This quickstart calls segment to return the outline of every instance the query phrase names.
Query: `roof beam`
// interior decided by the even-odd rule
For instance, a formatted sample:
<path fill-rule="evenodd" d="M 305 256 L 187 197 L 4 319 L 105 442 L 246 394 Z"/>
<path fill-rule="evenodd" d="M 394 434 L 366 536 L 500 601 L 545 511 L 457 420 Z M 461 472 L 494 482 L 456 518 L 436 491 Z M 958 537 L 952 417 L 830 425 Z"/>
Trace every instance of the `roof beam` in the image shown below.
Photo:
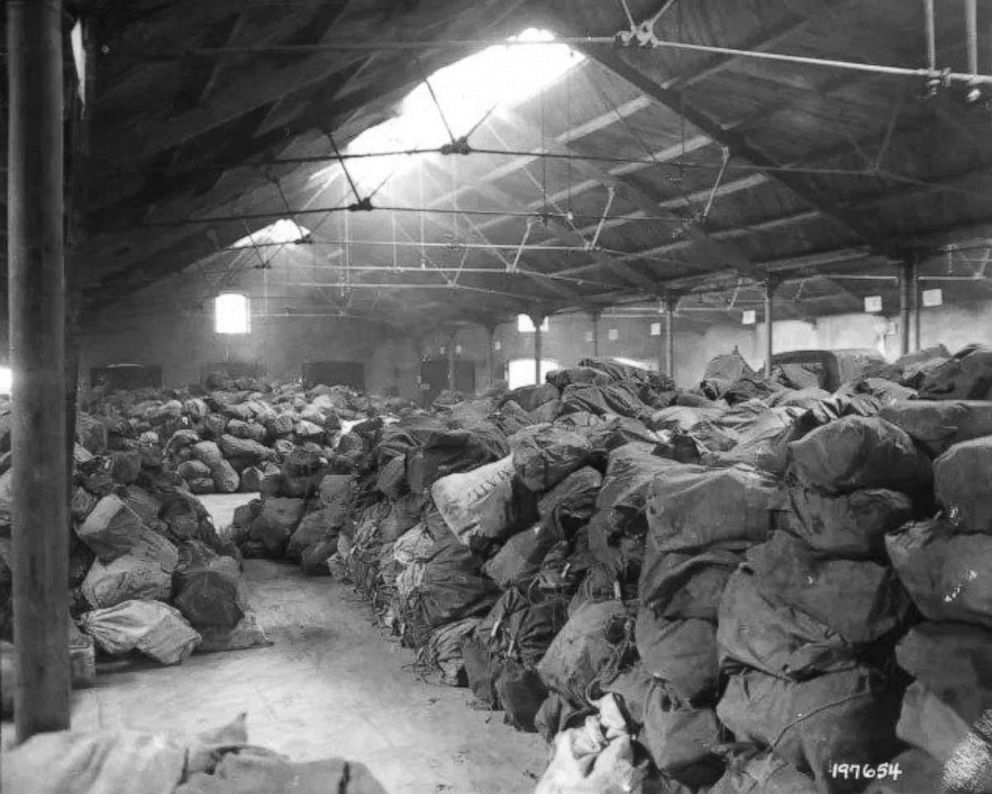
<path fill-rule="evenodd" d="M 695 244 L 718 260 L 725 262 L 735 269 L 744 274 L 757 277 L 761 276 L 743 252 L 731 245 L 714 240 L 697 224 L 693 223 L 683 228 L 685 235 Z M 580 162 L 573 167 L 590 177 L 602 179 L 605 184 L 612 185 L 622 196 L 636 205 L 645 216 L 657 211 L 658 204 L 657 197 L 651 195 L 622 177 L 614 177 L 607 171 L 590 162 Z M 533 125 L 514 113 L 504 113 L 505 120 L 515 129 L 534 134 Z M 561 147 L 560 153 L 569 153 L 568 145 L 555 143 L 555 147 Z M 611 255 L 604 264 L 612 262 L 616 258 Z"/>
<path fill-rule="evenodd" d="M 809 204 L 860 236 L 872 245 L 882 249 L 890 249 L 895 246 L 867 219 L 861 215 L 844 211 L 826 194 L 821 191 L 808 179 L 797 173 L 778 170 L 782 165 L 752 145 L 739 133 L 724 128 L 714 120 L 694 107 L 690 97 L 676 90 L 667 89 L 656 82 L 629 60 L 631 53 L 596 47 L 580 47 L 587 55 L 685 119 L 715 140 L 724 145 L 733 153 L 748 160 L 760 168 L 766 168 L 771 177 L 791 190 Z M 560 20 L 558 28 L 572 34 L 572 27 L 564 20 Z"/>

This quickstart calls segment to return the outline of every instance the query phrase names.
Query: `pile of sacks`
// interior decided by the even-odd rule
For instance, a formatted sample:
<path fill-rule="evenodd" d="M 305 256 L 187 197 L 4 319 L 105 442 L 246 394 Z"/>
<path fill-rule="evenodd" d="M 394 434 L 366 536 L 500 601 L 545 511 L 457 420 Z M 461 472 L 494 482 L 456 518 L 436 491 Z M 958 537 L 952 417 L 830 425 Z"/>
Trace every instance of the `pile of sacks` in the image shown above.
<path fill-rule="evenodd" d="M 319 455 L 332 455 L 332 448 L 348 424 L 408 405 L 403 400 L 362 396 L 343 386 L 317 386 L 308 390 L 297 384 L 279 384 L 255 378 L 231 379 L 212 374 L 207 380 L 209 391 L 198 387 L 164 391 L 151 389 L 98 396 L 87 406 L 89 413 L 79 415 L 79 440 L 96 454 L 109 450 L 128 459 L 132 467 L 167 472 L 180 477 L 193 494 L 257 492 L 264 477 L 278 472 L 295 449 L 303 448 Z"/>
<path fill-rule="evenodd" d="M 342 438 L 353 467 L 348 477 L 350 515 L 324 534 L 317 559 L 336 547 L 326 566 L 373 600 L 380 623 L 417 651 L 420 662 L 446 684 L 465 686 L 519 729 L 541 731 L 553 750 L 538 791 L 789 792 L 862 790 L 867 781 L 837 774 L 837 760 L 866 767 L 898 761 L 905 775 L 937 784 L 943 762 L 977 713 L 991 705 L 980 672 L 989 654 L 992 607 L 985 541 L 992 543 L 992 493 L 986 476 L 992 453 L 992 351 L 973 347 L 911 376 L 917 385 L 874 377 L 843 385 L 835 394 L 761 380 L 759 398 L 710 400 L 699 392 L 680 392 L 652 374 L 597 359 L 549 375 L 546 384 L 363 424 Z M 960 663 L 937 664 L 940 647 L 959 649 Z M 323 510 L 319 495 L 311 495 L 300 510 L 301 518 Z M 905 790 L 890 778 L 871 782 L 875 793 Z"/>
<path fill-rule="evenodd" d="M 76 444 L 71 510 L 69 580 L 73 660 L 89 657 L 89 673 L 73 670 L 78 682 L 92 681 L 94 648 L 113 657 L 136 651 L 162 664 L 177 664 L 192 653 L 230 650 L 269 644 L 249 608 L 242 576 L 240 552 L 234 544 L 220 538 L 206 509 L 178 478 L 132 465 L 129 453 L 109 452 L 98 456 Z M 11 469 L 0 474 L 0 640 L 17 642 L 13 632 L 10 580 L 11 528 Z"/>

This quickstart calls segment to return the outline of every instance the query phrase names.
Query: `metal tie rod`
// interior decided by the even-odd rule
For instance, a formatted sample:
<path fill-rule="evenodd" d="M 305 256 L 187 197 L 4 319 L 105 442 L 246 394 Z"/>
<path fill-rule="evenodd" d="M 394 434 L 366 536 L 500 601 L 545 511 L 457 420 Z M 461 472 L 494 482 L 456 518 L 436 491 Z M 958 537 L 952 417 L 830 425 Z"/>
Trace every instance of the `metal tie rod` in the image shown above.
<path fill-rule="evenodd" d="M 525 41 L 502 39 L 449 40 L 390 42 L 328 42 L 306 45 L 279 45 L 228 47 L 196 47 L 154 51 L 120 50 L 117 55 L 137 60 L 181 60 L 186 58 L 255 55 L 316 54 L 326 52 L 418 51 L 445 48 L 472 49 L 490 46 L 547 46 L 556 44 L 576 47 L 598 45 L 618 46 L 617 36 L 588 37 L 565 37 L 549 41 Z M 925 68 L 911 68 L 742 49 L 661 39 L 653 36 L 647 44 L 646 48 L 666 48 L 772 61 L 896 76 L 931 78 L 938 77 L 948 82 L 959 82 L 971 85 L 992 85 L 992 75 Z M 109 48 L 104 51 L 104 55 L 112 53 Z"/>

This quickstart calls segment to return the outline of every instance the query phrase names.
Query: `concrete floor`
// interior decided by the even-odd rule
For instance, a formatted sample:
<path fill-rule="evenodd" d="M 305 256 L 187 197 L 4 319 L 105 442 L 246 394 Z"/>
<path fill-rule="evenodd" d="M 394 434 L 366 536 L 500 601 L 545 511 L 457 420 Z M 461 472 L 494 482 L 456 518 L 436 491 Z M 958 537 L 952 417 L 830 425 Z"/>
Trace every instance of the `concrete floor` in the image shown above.
<path fill-rule="evenodd" d="M 328 578 L 306 578 L 295 566 L 250 559 L 246 564 L 246 577 L 258 619 L 275 644 L 271 647 L 193 657 L 178 666 L 133 668 L 99 675 L 96 687 L 73 694 L 73 727 L 77 729 L 115 728 L 199 730 L 225 723 L 242 711 L 248 711 L 249 740 L 302 761 L 335 756 L 365 763 L 392 794 L 447 792 L 455 794 L 530 794 L 546 764 L 546 750 L 537 735 L 520 733 L 502 724 L 502 714 L 474 709 L 469 691 L 422 682 L 410 668 L 414 653 L 383 637 L 373 623 L 371 610 L 348 586 Z M 252 496 L 203 497 L 219 529 L 229 522 L 233 508 Z"/>

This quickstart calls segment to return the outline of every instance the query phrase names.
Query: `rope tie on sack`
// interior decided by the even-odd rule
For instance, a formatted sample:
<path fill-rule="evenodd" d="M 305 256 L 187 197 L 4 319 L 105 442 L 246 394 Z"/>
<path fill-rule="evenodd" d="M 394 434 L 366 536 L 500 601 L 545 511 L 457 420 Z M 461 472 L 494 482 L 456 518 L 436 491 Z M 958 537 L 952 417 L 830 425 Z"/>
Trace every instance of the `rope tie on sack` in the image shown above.
<path fill-rule="evenodd" d="M 826 703 L 797 718 L 797 719 L 785 726 L 779 733 L 769 747 L 770 750 L 774 750 L 780 741 L 784 738 L 786 734 L 800 723 L 819 713 L 831 708 L 862 698 L 872 696 L 873 692 L 869 691 L 847 696 L 838 700 Z"/>

